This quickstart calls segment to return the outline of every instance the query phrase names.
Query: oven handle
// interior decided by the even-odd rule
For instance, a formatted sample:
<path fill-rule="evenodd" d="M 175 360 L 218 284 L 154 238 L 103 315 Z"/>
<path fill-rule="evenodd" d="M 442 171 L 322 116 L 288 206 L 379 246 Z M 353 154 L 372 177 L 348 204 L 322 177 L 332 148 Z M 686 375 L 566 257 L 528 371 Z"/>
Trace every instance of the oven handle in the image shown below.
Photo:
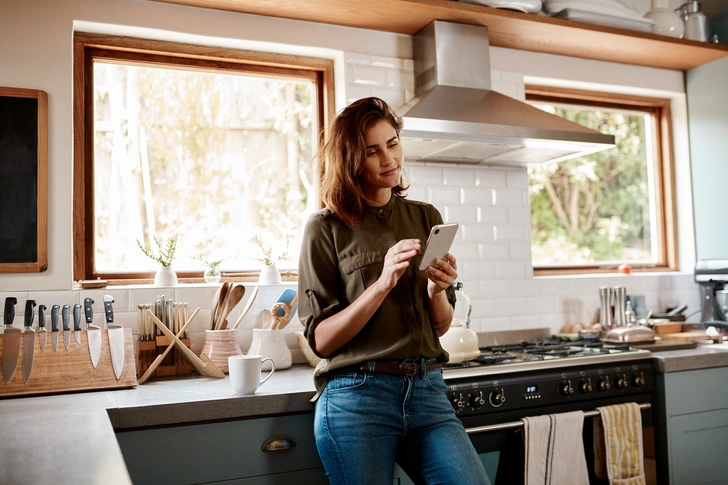
<path fill-rule="evenodd" d="M 523 421 L 514 421 L 505 423 L 466 428 L 465 430 L 467 434 L 478 434 L 487 432 L 523 428 Z M 599 410 L 584 411 L 584 418 L 595 417 L 599 415 Z M 641 403 L 639 406 L 640 410 L 651 409 L 651 403 Z"/>

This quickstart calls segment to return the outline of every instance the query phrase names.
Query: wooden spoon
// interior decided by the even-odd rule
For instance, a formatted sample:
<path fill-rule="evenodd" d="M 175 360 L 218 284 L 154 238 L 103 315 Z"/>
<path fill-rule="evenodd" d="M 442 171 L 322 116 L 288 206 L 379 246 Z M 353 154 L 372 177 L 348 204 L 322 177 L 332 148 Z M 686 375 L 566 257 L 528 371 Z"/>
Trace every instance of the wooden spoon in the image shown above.
<path fill-rule="evenodd" d="M 245 293 L 245 286 L 241 284 L 231 286 L 226 296 L 223 308 L 221 310 L 217 320 L 217 329 L 227 329 L 227 318 L 230 313 L 242 299 Z"/>
<path fill-rule="evenodd" d="M 216 329 L 217 320 L 217 316 L 221 310 L 221 307 L 223 303 L 229 287 L 230 283 L 225 281 L 218 290 L 215 295 L 213 301 L 213 306 L 211 312 L 211 329 L 214 330 Z"/>
<path fill-rule="evenodd" d="M 231 329 L 237 329 L 244 316 L 245 316 L 250 309 L 257 295 L 258 291 L 258 286 L 255 286 L 251 295 L 249 299 L 237 320 Z"/>

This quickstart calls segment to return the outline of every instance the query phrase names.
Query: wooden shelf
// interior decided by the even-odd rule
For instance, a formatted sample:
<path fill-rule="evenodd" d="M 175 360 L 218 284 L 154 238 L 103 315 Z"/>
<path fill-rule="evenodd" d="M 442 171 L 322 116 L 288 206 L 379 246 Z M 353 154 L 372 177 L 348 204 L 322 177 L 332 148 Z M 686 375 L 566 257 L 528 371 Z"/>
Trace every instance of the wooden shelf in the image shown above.
<path fill-rule="evenodd" d="M 412 35 L 433 20 L 443 20 L 482 25 L 489 27 L 490 44 L 494 46 L 628 64 L 684 71 L 728 56 L 728 45 L 697 42 L 549 17 L 446 0 L 155 0 L 169 3 L 314 22 Z"/>

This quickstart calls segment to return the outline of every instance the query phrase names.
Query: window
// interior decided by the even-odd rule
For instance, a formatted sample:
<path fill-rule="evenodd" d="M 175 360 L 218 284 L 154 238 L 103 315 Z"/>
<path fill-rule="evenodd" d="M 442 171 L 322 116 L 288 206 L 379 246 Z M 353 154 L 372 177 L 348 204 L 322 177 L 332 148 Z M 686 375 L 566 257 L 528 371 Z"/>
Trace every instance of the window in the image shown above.
<path fill-rule="evenodd" d="M 288 256 L 277 264 L 282 271 L 294 272 L 303 227 L 310 213 L 319 207 L 314 156 L 333 101 L 332 61 L 81 33 L 76 35 L 75 68 L 76 106 L 74 209 L 74 280 L 100 278 L 142 283 L 150 280 L 159 265 L 141 251 L 140 244 L 155 251 L 176 235 L 178 244 L 173 266 L 182 281 L 201 281 L 204 267 L 200 260 L 219 261 L 225 275 L 254 278 L 262 265 L 263 250 L 270 250 L 274 259 L 287 252 Z"/>
<path fill-rule="evenodd" d="M 531 213 L 532 258 L 535 275 L 612 272 L 620 265 L 627 264 L 637 271 L 677 270 L 675 242 L 674 187 L 671 152 L 669 100 L 615 95 L 529 86 L 527 90 L 527 101 L 536 107 L 606 134 L 615 135 L 615 148 L 588 156 L 562 162 L 528 167 Z"/>

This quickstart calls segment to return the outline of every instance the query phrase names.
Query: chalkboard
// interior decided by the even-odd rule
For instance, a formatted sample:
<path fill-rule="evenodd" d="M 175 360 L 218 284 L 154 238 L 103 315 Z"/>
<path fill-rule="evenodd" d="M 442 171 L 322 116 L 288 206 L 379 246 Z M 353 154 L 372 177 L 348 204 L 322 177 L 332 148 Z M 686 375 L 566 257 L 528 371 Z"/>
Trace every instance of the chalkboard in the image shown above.
<path fill-rule="evenodd" d="M 47 268 L 47 115 L 47 95 L 44 91 L 25 89 L 0 87 L 0 273 L 44 272 Z"/>

